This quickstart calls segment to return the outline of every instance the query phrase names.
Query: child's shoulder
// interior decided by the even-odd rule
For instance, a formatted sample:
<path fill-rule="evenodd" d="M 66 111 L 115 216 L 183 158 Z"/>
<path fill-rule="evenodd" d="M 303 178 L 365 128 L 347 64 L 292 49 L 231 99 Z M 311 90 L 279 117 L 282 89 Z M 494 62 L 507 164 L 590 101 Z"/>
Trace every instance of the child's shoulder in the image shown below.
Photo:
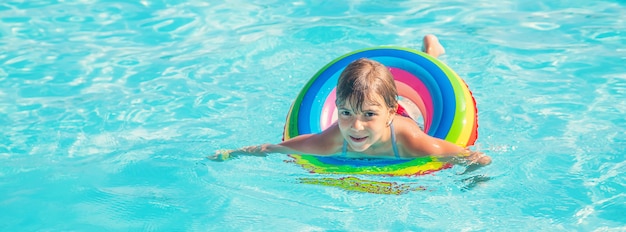
<path fill-rule="evenodd" d="M 409 127 L 412 129 L 416 128 L 420 130 L 421 130 L 419 126 L 416 121 L 408 117 L 398 115 L 398 116 L 395 117 L 393 122 L 396 127 Z"/>
<path fill-rule="evenodd" d="M 395 130 L 397 135 L 401 137 L 411 136 L 411 137 L 419 135 L 424 134 L 424 133 L 418 124 L 412 119 L 407 117 L 397 116 L 396 117 L 393 122 L 394 126 L 394 130 Z"/>

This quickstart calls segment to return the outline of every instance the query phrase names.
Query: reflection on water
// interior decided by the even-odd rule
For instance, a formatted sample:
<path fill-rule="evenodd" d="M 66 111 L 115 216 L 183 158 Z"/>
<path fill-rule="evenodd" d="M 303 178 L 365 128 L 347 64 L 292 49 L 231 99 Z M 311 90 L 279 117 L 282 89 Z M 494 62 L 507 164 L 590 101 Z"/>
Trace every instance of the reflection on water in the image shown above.
<path fill-rule="evenodd" d="M 263 1 L 208 1 L 186 0 L 164 1 L 41 1 L 4 1 L 0 3 L 0 195 L 0 227 L 6 230 L 170 230 L 174 228 L 193 231 L 285 230 L 411 230 L 506 230 L 541 231 L 546 230 L 583 231 L 624 229 L 624 151 L 626 147 L 626 104 L 622 101 L 626 88 L 624 4 L 618 1 L 407 1 L 390 4 L 386 1 Z M 494 159 L 490 166 L 476 170 L 459 166 L 416 177 L 372 177 L 311 174 L 279 155 L 257 158 L 247 157 L 221 163 L 208 162 L 203 158 L 217 149 L 280 141 L 287 112 L 298 91 L 319 68 L 337 57 L 354 50 L 383 44 L 421 48 L 421 37 L 428 32 L 439 36 L 448 53 L 440 58 L 466 81 L 478 102 L 479 136 L 474 150 L 484 151 Z M 374 190 L 385 194 L 363 193 Z"/>

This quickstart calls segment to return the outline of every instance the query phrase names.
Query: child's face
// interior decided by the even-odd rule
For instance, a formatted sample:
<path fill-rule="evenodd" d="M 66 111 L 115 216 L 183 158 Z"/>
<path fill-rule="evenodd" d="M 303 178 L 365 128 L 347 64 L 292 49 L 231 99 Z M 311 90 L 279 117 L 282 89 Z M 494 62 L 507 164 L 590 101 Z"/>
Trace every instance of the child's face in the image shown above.
<path fill-rule="evenodd" d="M 364 101 L 362 108 L 362 112 L 355 112 L 355 108 L 350 105 L 349 101 L 345 101 L 344 105 L 338 106 L 338 125 L 343 136 L 352 150 L 359 152 L 363 152 L 380 141 L 383 136 L 389 136 L 389 131 L 388 122 L 392 119 L 391 110 L 385 105 L 383 100 L 380 98 L 373 101 Z"/>

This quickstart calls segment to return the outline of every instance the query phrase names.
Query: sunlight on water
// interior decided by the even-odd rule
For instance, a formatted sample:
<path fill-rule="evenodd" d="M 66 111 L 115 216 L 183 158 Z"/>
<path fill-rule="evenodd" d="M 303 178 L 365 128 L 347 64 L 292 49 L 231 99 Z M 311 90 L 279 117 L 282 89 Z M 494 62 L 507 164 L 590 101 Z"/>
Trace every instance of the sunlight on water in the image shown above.
<path fill-rule="evenodd" d="M 529 2 L 521 1 L 365 1 L 295 1 L 127 1 L 105 0 L 71 1 L 8 1 L 0 2 L 0 121 L 3 129 L 0 144 L 0 227 L 4 231 L 27 230 L 95 230 L 284 231 L 336 230 L 361 231 L 483 230 L 492 231 L 626 231 L 625 183 L 626 113 L 626 49 L 626 7 L 622 1 Z M 440 58 L 466 80 L 478 103 L 479 135 L 475 148 L 493 157 L 493 165 L 466 174 L 462 165 L 418 177 L 356 176 L 310 174 L 285 156 L 275 155 L 264 158 L 245 157 L 217 164 L 203 158 L 218 149 L 281 141 L 286 114 L 294 98 L 312 75 L 330 61 L 353 50 L 386 44 L 420 49 L 423 34 L 437 34 L 448 52 Z M 376 186 L 385 194 L 363 193 Z"/>

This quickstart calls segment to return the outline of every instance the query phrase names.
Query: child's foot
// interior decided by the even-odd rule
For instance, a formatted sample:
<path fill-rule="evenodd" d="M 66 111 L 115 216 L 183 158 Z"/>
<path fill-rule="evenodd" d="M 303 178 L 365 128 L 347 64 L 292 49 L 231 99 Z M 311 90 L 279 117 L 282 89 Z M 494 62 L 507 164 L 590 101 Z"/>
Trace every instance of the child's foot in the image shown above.
<path fill-rule="evenodd" d="M 424 35 L 423 42 L 422 51 L 436 58 L 440 56 L 441 55 L 445 54 L 445 50 L 441 44 L 440 43 L 438 39 L 435 35 L 430 34 L 425 36 Z"/>

